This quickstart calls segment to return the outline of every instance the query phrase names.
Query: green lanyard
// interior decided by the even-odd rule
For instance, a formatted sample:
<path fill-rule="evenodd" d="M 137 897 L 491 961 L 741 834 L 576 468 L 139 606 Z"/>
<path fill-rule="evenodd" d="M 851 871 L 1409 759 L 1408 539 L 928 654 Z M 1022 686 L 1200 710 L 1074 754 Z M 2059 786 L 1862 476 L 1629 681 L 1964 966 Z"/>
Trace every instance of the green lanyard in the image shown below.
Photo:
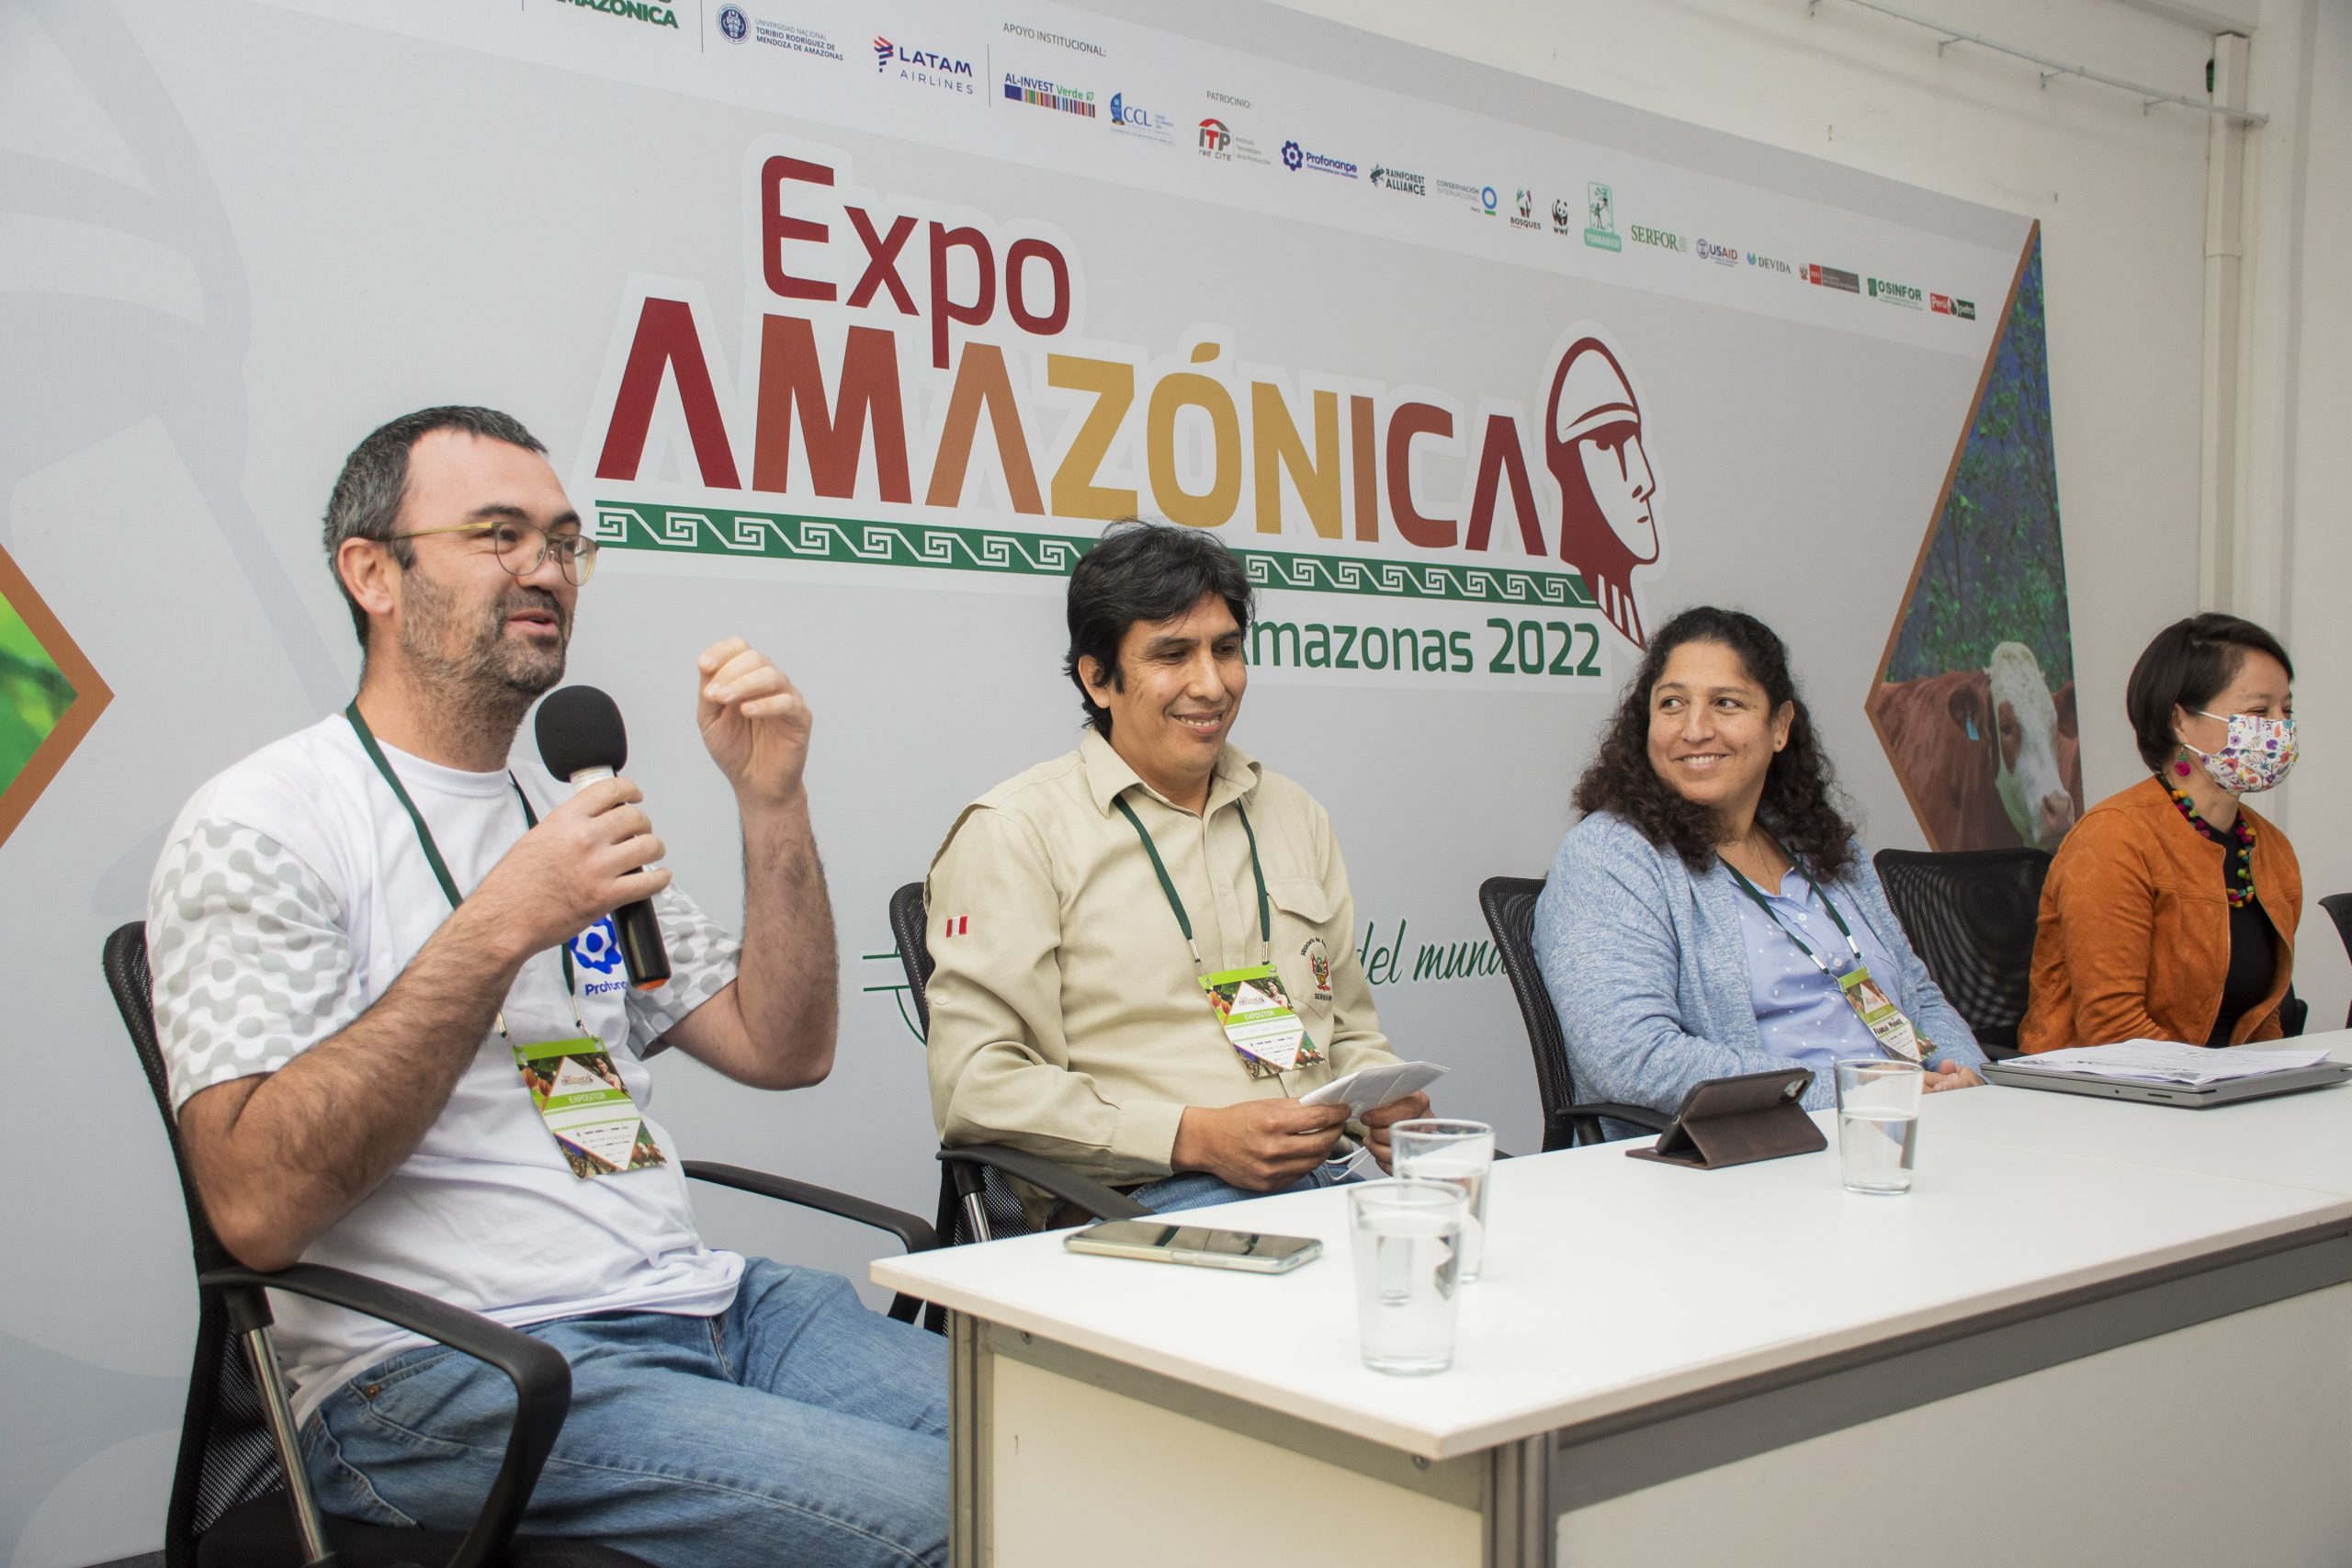
<path fill-rule="evenodd" d="M 462 901 L 460 894 L 424 818 L 390 764 L 354 700 L 344 711 L 367 754 L 409 817 L 427 862 L 454 911 Z M 576 979 L 568 942 L 559 948 L 568 998 L 583 1037 L 588 1032 L 576 1005 Z M 529 801 L 510 772 L 508 777 L 522 806 L 527 829 L 537 827 L 537 819 Z M 502 1006 L 495 1017 L 495 1025 L 502 1038 L 507 1037 Z"/>
<path fill-rule="evenodd" d="M 1735 867 L 1724 862 L 1724 865 L 1738 885 L 1815 964 L 1822 973 L 1834 981 L 1838 977 L 1809 942 L 1794 929 L 1789 926 L 1772 908 L 1759 889 Z M 1857 968 L 1863 967 L 1863 960 L 1850 928 L 1828 896 L 1808 876 L 1806 882 L 1807 888 L 1819 898 L 1844 938 Z"/>
<path fill-rule="evenodd" d="M 1196 971 L 1205 973 L 1193 935 L 1193 929 L 1186 910 L 1151 837 L 1123 795 L 1114 803 L 1133 826 L 1146 850 L 1164 894 L 1192 953 Z M 1265 962 L 1271 963 L 1271 903 L 1254 835 L 1245 811 L 1237 800 L 1235 807 L 1248 838 L 1259 909 Z"/>

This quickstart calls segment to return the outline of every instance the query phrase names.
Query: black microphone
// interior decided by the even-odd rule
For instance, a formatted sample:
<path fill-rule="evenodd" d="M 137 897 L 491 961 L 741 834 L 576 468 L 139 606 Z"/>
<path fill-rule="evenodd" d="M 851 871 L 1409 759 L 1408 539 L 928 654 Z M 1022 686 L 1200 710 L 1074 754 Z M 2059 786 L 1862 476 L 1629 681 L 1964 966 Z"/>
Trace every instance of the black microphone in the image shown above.
<path fill-rule="evenodd" d="M 616 775 L 626 763 L 628 750 L 625 728 L 616 703 L 605 692 L 592 686 L 576 685 L 557 690 L 544 700 L 537 712 L 535 732 L 545 767 L 558 777 L 569 779 L 575 792 Z M 612 913 L 620 950 L 634 987 L 639 989 L 655 989 L 670 980 L 672 970 L 656 916 L 649 899 L 639 899 L 620 906 Z"/>

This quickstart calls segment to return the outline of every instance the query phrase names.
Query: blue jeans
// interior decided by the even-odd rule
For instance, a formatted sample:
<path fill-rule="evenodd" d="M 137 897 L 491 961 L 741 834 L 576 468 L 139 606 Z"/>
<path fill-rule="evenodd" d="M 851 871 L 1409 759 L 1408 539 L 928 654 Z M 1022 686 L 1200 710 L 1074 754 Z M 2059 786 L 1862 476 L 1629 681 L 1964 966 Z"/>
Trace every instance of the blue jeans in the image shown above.
<path fill-rule="evenodd" d="M 833 1274 L 750 1258 L 732 1306 L 713 1317 L 630 1312 L 561 1319 L 526 1330 L 563 1352 L 573 1374 L 571 1410 L 536 1487 L 524 1527 L 529 1533 L 589 1538 L 666 1568 L 749 1568 L 761 1564 L 944 1565 L 948 1534 L 947 1348 L 944 1339 L 865 1309 L 847 1281 Z M 469 1525 L 503 1458 L 514 1406 L 513 1386 L 500 1371 L 434 1344 L 395 1355 L 334 1391 L 303 1428 L 306 1466 L 324 1511 L 377 1524 L 461 1530 Z"/>
<path fill-rule="evenodd" d="M 1170 1213 L 1274 1195 L 1236 1187 L 1205 1171 L 1180 1172 L 1133 1190 L 1128 1194 L 1135 1201 L 1156 1213 Z M 1328 1161 L 1291 1185 L 1274 1190 L 1283 1193 L 1306 1191 L 1346 1183 L 1357 1179 L 1343 1175 L 1341 1163 Z"/>

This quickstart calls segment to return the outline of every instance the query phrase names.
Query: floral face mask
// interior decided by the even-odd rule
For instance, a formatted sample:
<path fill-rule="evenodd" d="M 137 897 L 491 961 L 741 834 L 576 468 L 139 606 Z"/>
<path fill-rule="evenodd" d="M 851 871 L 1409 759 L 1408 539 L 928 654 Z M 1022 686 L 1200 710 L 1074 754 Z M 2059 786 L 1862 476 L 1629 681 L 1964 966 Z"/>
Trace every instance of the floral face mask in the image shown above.
<path fill-rule="evenodd" d="M 2182 740 L 2184 749 L 2198 755 L 2213 781 L 2232 795 L 2270 790 L 2285 780 L 2300 752 L 2292 716 L 2276 718 L 2243 714 L 2222 716 L 2197 710 L 2202 716 L 2225 722 L 2229 729 L 2222 748 L 2206 753 Z"/>

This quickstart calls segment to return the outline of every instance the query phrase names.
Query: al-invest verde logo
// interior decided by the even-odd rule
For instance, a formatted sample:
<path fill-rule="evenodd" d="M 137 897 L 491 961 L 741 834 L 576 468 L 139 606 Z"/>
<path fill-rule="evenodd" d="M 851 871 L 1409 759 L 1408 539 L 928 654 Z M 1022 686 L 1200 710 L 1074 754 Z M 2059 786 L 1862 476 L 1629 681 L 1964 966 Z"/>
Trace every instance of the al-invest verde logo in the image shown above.
<path fill-rule="evenodd" d="M 1168 348 L 1118 350 L 1119 324 L 1077 321 L 1084 257 L 1056 231 L 922 196 L 859 192 L 839 153 L 773 138 L 746 158 L 750 344 L 756 362 L 730 372 L 697 288 L 649 287 L 624 300 L 582 451 L 594 455 L 594 536 L 616 550 L 697 558 L 715 570 L 757 560 L 989 577 L 1066 574 L 1110 521 L 1140 513 L 1224 534 L 1262 589 L 1386 604 L 1385 626 L 1312 623 L 1252 652 L 1305 667 L 1591 681 L 1603 677 L 1595 613 L 1639 645 L 1634 577 L 1659 560 L 1637 400 L 1613 350 L 1589 335 L 1556 359 L 1531 364 L 1532 387 L 1452 389 L 1445 402 L 1320 370 L 1244 362 L 1228 331 L 1198 328 Z M 1396 626 L 1400 602 L 1447 614 Z M 1341 652 L 1342 633 L 1378 660 Z M 1510 411 L 1544 396 L 1543 417 Z"/>

